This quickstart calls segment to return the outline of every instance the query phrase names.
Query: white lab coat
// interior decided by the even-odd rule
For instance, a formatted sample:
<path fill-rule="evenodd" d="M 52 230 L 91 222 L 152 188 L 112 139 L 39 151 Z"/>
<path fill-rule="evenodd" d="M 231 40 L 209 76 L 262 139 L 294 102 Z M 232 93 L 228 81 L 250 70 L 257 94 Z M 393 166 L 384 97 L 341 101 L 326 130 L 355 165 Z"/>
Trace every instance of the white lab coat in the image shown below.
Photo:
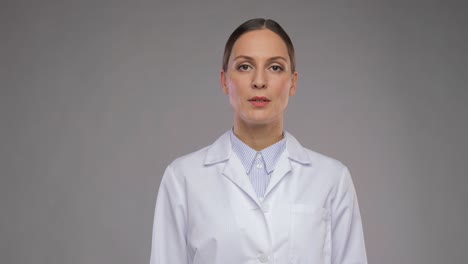
<path fill-rule="evenodd" d="M 292 135 L 286 132 L 287 143 L 286 149 L 279 159 L 273 172 L 263 200 L 259 200 L 240 161 L 232 151 L 228 131 L 211 145 L 198 151 L 176 159 L 166 169 L 160 187 L 157 199 L 154 221 L 150 264 L 240 264 L 267 263 L 284 264 L 288 263 L 303 264 L 362 264 L 367 263 L 361 220 L 355 191 L 348 169 L 338 161 L 302 147 Z"/>

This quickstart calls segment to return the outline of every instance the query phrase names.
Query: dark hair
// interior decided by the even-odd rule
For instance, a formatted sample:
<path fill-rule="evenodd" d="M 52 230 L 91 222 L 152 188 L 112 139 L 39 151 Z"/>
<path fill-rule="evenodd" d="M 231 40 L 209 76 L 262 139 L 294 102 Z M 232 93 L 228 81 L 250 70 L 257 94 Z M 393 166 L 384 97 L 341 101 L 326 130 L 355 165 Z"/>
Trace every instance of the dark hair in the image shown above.
<path fill-rule="evenodd" d="M 235 29 L 228 39 L 225 46 L 222 64 L 222 69 L 226 72 L 232 49 L 237 39 L 245 33 L 256 30 L 264 29 L 268 29 L 277 34 L 284 42 L 286 44 L 291 63 L 291 69 L 293 73 L 295 70 L 295 54 L 294 47 L 290 38 L 281 26 L 275 21 L 271 19 L 255 18 L 256 19 L 251 19 L 245 22 Z"/>

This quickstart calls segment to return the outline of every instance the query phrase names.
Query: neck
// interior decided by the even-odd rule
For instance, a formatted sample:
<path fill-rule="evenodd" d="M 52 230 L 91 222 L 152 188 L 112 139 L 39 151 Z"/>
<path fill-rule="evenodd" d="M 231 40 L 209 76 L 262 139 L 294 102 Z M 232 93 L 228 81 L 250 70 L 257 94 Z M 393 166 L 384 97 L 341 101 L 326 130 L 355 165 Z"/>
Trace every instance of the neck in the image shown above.
<path fill-rule="evenodd" d="M 235 122 L 233 130 L 234 134 L 242 141 L 253 149 L 259 151 L 279 141 L 283 138 L 283 125 L 282 121 L 277 124 L 255 125 L 247 125 L 241 122 Z"/>

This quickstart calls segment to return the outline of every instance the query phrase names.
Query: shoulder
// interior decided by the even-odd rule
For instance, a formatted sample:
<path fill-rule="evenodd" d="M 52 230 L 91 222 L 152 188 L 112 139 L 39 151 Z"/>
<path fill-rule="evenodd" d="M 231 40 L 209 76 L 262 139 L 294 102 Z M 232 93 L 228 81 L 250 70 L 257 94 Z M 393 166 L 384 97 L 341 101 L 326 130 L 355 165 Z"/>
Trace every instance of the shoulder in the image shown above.
<path fill-rule="evenodd" d="M 313 170 L 315 175 L 320 175 L 336 183 L 338 180 L 339 182 L 342 177 L 344 173 L 345 175 L 348 171 L 347 167 L 340 161 L 336 159 L 321 153 L 315 151 L 301 145 L 297 139 L 291 134 L 287 132 L 287 148 L 290 159 L 306 166 Z"/>
<path fill-rule="evenodd" d="M 193 152 L 186 154 L 175 159 L 170 163 L 168 167 L 170 167 L 174 170 L 178 170 L 183 168 L 197 166 L 202 166 L 207 153 L 211 145 L 209 145 Z"/>
<path fill-rule="evenodd" d="M 305 148 L 305 150 L 308 154 L 310 158 L 314 161 L 315 165 L 316 165 L 324 169 L 336 170 L 342 172 L 345 168 L 346 170 L 346 165 L 345 165 L 340 161 L 334 158 L 318 152 L 312 150 L 307 148 Z"/>
<path fill-rule="evenodd" d="M 287 149 L 289 153 L 290 158 L 300 163 L 309 164 L 312 166 L 324 166 L 332 168 L 341 169 L 345 168 L 344 164 L 336 159 L 331 157 L 315 151 L 303 146 L 293 135 L 286 131 L 287 143 Z"/>
<path fill-rule="evenodd" d="M 188 176 L 199 175 L 203 175 L 203 173 L 199 173 L 203 170 L 203 161 L 209 146 L 203 148 L 188 154 L 179 157 L 173 160 L 166 168 L 162 177 L 161 181 L 161 185 L 171 189 L 184 190 L 187 186 L 188 181 L 190 177 Z"/>
<path fill-rule="evenodd" d="M 228 132 L 223 134 L 213 143 L 196 151 L 187 154 L 177 158 L 171 162 L 168 168 L 170 168 L 176 172 L 183 172 L 187 170 L 194 171 L 208 167 L 213 164 L 215 164 L 228 159 L 231 153 L 231 145 Z"/>

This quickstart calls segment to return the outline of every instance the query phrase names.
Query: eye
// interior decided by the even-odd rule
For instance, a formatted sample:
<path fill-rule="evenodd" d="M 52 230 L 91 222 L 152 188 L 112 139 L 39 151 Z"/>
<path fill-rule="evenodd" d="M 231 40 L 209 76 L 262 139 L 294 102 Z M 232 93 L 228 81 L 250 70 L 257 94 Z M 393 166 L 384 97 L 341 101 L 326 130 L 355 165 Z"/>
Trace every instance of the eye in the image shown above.
<path fill-rule="evenodd" d="M 277 65 L 273 65 L 270 67 L 272 71 L 277 72 L 283 71 L 283 68 L 281 66 Z"/>
<path fill-rule="evenodd" d="M 237 69 L 241 71 L 247 71 L 252 68 L 250 65 L 246 64 L 242 64 L 238 66 Z"/>

